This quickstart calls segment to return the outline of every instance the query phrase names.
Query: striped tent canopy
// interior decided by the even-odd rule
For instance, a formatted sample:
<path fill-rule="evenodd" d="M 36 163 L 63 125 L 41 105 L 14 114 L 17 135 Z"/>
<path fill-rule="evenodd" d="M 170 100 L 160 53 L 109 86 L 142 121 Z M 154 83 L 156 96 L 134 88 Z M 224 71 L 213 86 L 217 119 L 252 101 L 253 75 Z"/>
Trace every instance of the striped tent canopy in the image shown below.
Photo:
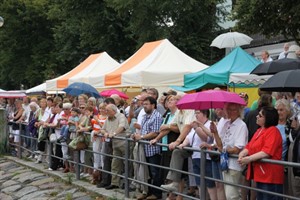
<path fill-rule="evenodd" d="M 109 87 L 164 87 L 172 85 L 183 85 L 183 75 L 202 70 L 208 67 L 208 66 L 188 56 L 176 47 L 168 40 L 162 40 L 146 43 L 134 54 L 120 65 L 120 67 L 104 76 L 105 81 L 104 86 Z"/>
<path fill-rule="evenodd" d="M 53 90 L 61 90 L 65 88 L 72 83 L 77 82 L 82 82 L 87 83 L 91 85 L 96 88 L 103 87 L 104 83 L 103 75 L 108 73 L 118 68 L 120 64 L 112 58 L 105 52 L 97 54 L 92 54 L 81 63 L 73 69 L 67 73 L 57 78 L 50 80 L 46 81 L 46 91 Z"/>

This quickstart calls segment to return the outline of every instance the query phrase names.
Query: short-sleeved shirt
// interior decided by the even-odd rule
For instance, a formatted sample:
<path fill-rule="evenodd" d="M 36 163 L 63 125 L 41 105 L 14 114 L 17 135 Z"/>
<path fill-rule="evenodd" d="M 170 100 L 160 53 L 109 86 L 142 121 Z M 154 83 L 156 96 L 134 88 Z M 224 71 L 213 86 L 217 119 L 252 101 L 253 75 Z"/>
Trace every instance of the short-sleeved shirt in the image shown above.
<path fill-rule="evenodd" d="M 196 148 L 199 149 L 200 145 L 204 142 L 198 135 L 195 130 L 196 129 L 192 129 L 188 135 L 187 136 L 189 143 L 192 148 Z M 194 159 L 199 158 L 201 158 L 201 152 L 195 151 L 194 151 L 192 155 L 193 160 Z M 210 124 L 211 122 L 212 121 L 208 120 L 207 121 L 204 125 L 205 127 L 209 129 L 210 128 Z M 211 159 L 208 153 L 207 155 L 207 159 Z M 207 142 L 210 143 L 212 142 Z"/>
<path fill-rule="evenodd" d="M 79 122 L 79 117 L 77 116 L 72 117 L 74 116 L 70 116 L 68 120 L 76 122 Z M 76 129 L 76 125 L 72 124 L 73 125 L 69 125 L 69 129 Z"/>
<path fill-rule="evenodd" d="M 228 147 L 232 148 L 235 147 L 242 149 L 244 148 L 248 141 L 248 130 L 246 125 L 241 118 L 237 118 L 236 120 L 231 123 L 231 121 L 226 121 L 221 131 L 220 136 L 222 141 L 223 147 L 224 150 Z M 229 158 L 228 167 L 233 170 L 242 171 L 242 170 L 241 166 L 237 163 L 237 158 Z"/>
<path fill-rule="evenodd" d="M 282 152 L 282 138 L 280 133 L 278 129 L 274 126 L 271 127 L 262 129 L 263 128 L 258 129 L 249 143 L 245 147 L 248 151 L 248 155 L 252 155 L 258 152 L 262 151 L 270 156 L 269 160 L 270 159 L 277 160 L 281 160 Z M 247 179 L 253 178 L 256 182 L 276 184 L 283 184 L 284 180 L 284 169 L 282 165 L 278 165 L 269 163 L 265 163 L 257 161 L 258 162 L 252 162 L 253 174 L 250 174 L 252 170 L 248 170 L 247 175 Z"/>
<path fill-rule="evenodd" d="M 163 119 L 160 113 L 155 109 L 151 114 L 148 114 L 144 115 L 141 126 L 141 135 L 145 135 L 152 132 L 157 132 L 158 134 L 161 125 L 163 121 Z M 161 147 L 159 146 L 153 145 L 149 145 L 145 144 L 145 153 L 146 157 L 150 157 L 161 153 Z"/>
<path fill-rule="evenodd" d="M 116 113 L 114 118 L 112 119 L 107 118 L 104 123 L 103 128 L 103 129 L 109 133 L 114 133 L 119 127 L 123 127 L 124 128 L 124 132 L 117 134 L 121 136 L 127 134 L 125 133 L 130 133 L 129 129 L 129 125 L 127 120 L 124 114 L 120 113 Z"/>
<path fill-rule="evenodd" d="M 103 127 L 104 123 L 107 118 L 106 116 L 103 116 L 99 114 L 98 116 L 99 122 L 97 120 L 93 119 L 91 120 L 92 128 L 94 131 L 98 131 L 99 130 Z"/>
<path fill-rule="evenodd" d="M 195 114 L 194 110 L 180 110 L 180 111 L 176 113 L 171 124 L 175 124 L 177 125 L 180 132 L 180 133 L 182 132 L 185 125 L 189 124 L 194 121 L 196 120 L 195 116 L 194 112 Z"/>

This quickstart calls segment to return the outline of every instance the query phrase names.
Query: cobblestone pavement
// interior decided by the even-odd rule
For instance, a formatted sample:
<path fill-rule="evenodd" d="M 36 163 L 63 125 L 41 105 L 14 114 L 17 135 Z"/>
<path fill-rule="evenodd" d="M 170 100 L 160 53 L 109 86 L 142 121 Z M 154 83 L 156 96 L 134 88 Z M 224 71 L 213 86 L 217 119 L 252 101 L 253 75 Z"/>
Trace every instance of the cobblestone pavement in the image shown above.
<path fill-rule="evenodd" d="M 75 185 L 67 184 L 57 178 L 50 176 L 46 174 L 22 165 L 18 163 L 5 158 L 0 158 L 0 199 L 3 200 L 62 200 L 72 199 L 77 200 L 104 199 L 99 196 L 86 191 L 82 188 L 74 187 Z"/>
<path fill-rule="evenodd" d="M 124 189 L 105 190 L 104 188 L 98 188 L 90 183 L 88 177 L 81 180 L 75 180 L 75 174 L 71 173 L 66 174 L 61 171 L 48 171 L 47 163 L 35 164 L 34 160 L 26 159 L 20 159 L 16 157 L 8 156 L 0 157 L 0 200 L 74 200 L 130 200 L 135 199 L 135 192 L 130 192 L 130 198 L 125 198 L 125 193 Z M 162 199 L 167 199 L 164 191 Z M 185 200 L 192 199 L 190 198 L 182 198 Z"/>

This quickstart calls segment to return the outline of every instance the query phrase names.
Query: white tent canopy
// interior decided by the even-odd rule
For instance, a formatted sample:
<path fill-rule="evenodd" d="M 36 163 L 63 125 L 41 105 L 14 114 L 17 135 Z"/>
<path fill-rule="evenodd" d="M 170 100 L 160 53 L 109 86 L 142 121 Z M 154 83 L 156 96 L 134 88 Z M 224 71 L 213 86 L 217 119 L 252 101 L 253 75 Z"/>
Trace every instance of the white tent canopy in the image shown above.
<path fill-rule="evenodd" d="M 46 91 L 46 83 L 42 83 L 42 84 L 36 86 L 27 90 L 26 89 L 26 94 L 33 94 L 42 93 L 44 92 L 48 94 L 65 94 L 65 92 L 61 91 L 50 90 Z"/>
<path fill-rule="evenodd" d="M 46 91 L 53 90 L 61 90 L 63 89 L 72 83 L 77 82 L 84 82 L 89 84 L 97 88 L 101 88 L 104 84 L 103 75 L 112 71 L 119 67 L 120 64 L 112 58 L 105 52 L 91 55 L 89 57 L 76 67 L 72 70 L 65 74 L 57 78 L 50 80 L 46 81 Z"/>
<path fill-rule="evenodd" d="M 208 66 L 190 57 L 181 51 L 168 40 L 164 38 L 164 40 L 146 43 L 133 55 L 121 64 L 119 68 L 112 72 L 105 75 L 105 87 L 166 87 L 172 85 L 183 85 L 183 76 L 186 74 L 202 70 L 208 67 Z"/>
<path fill-rule="evenodd" d="M 36 86 L 27 90 L 26 89 L 26 94 L 35 93 L 45 92 L 46 90 L 46 83 L 42 83 L 42 84 Z"/>
<path fill-rule="evenodd" d="M 254 74 L 244 73 L 232 73 L 229 78 L 229 83 L 240 84 L 244 84 L 248 85 L 252 84 L 257 86 L 262 84 L 272 76 L 273 75 L 265 75 L 259 76 Z"/>

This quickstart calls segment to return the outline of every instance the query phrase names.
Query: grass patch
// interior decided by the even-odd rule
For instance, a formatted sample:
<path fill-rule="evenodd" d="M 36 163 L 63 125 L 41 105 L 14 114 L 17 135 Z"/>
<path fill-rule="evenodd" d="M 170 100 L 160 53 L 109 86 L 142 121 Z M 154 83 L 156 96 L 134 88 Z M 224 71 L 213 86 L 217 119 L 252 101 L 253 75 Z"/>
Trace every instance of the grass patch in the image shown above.
<path fill-rule="evenodd" d="M 23 157 L 22 160 L 27 161 L 27 162 L 32 161 L 31 159 L 27 157 Z"/>
<path fill-rule="evenodd" d="M 58 192 L 56 191 L 54 191 L 49 194 L 51 195 L 49 196 L 54 197 L 58 195 Z"/>
<path fill-rule="evenodd" d="M 14 172 L 13 175 L 14 176 L 20 175 L 22 173 L 18 172 Z"/>
<path fill-rule="evenodd" d="M 66 200 L 72 200 L 72 194 L 71 193 L 67 193 L 65 199 Z"/>
<path fill-rule="evenodd" d="M 68 173 L 66 174 L 67 182 L 66 180 L 67 184 L 71 185 L 73 182 L 74 174 L 70 173 Z"/>

